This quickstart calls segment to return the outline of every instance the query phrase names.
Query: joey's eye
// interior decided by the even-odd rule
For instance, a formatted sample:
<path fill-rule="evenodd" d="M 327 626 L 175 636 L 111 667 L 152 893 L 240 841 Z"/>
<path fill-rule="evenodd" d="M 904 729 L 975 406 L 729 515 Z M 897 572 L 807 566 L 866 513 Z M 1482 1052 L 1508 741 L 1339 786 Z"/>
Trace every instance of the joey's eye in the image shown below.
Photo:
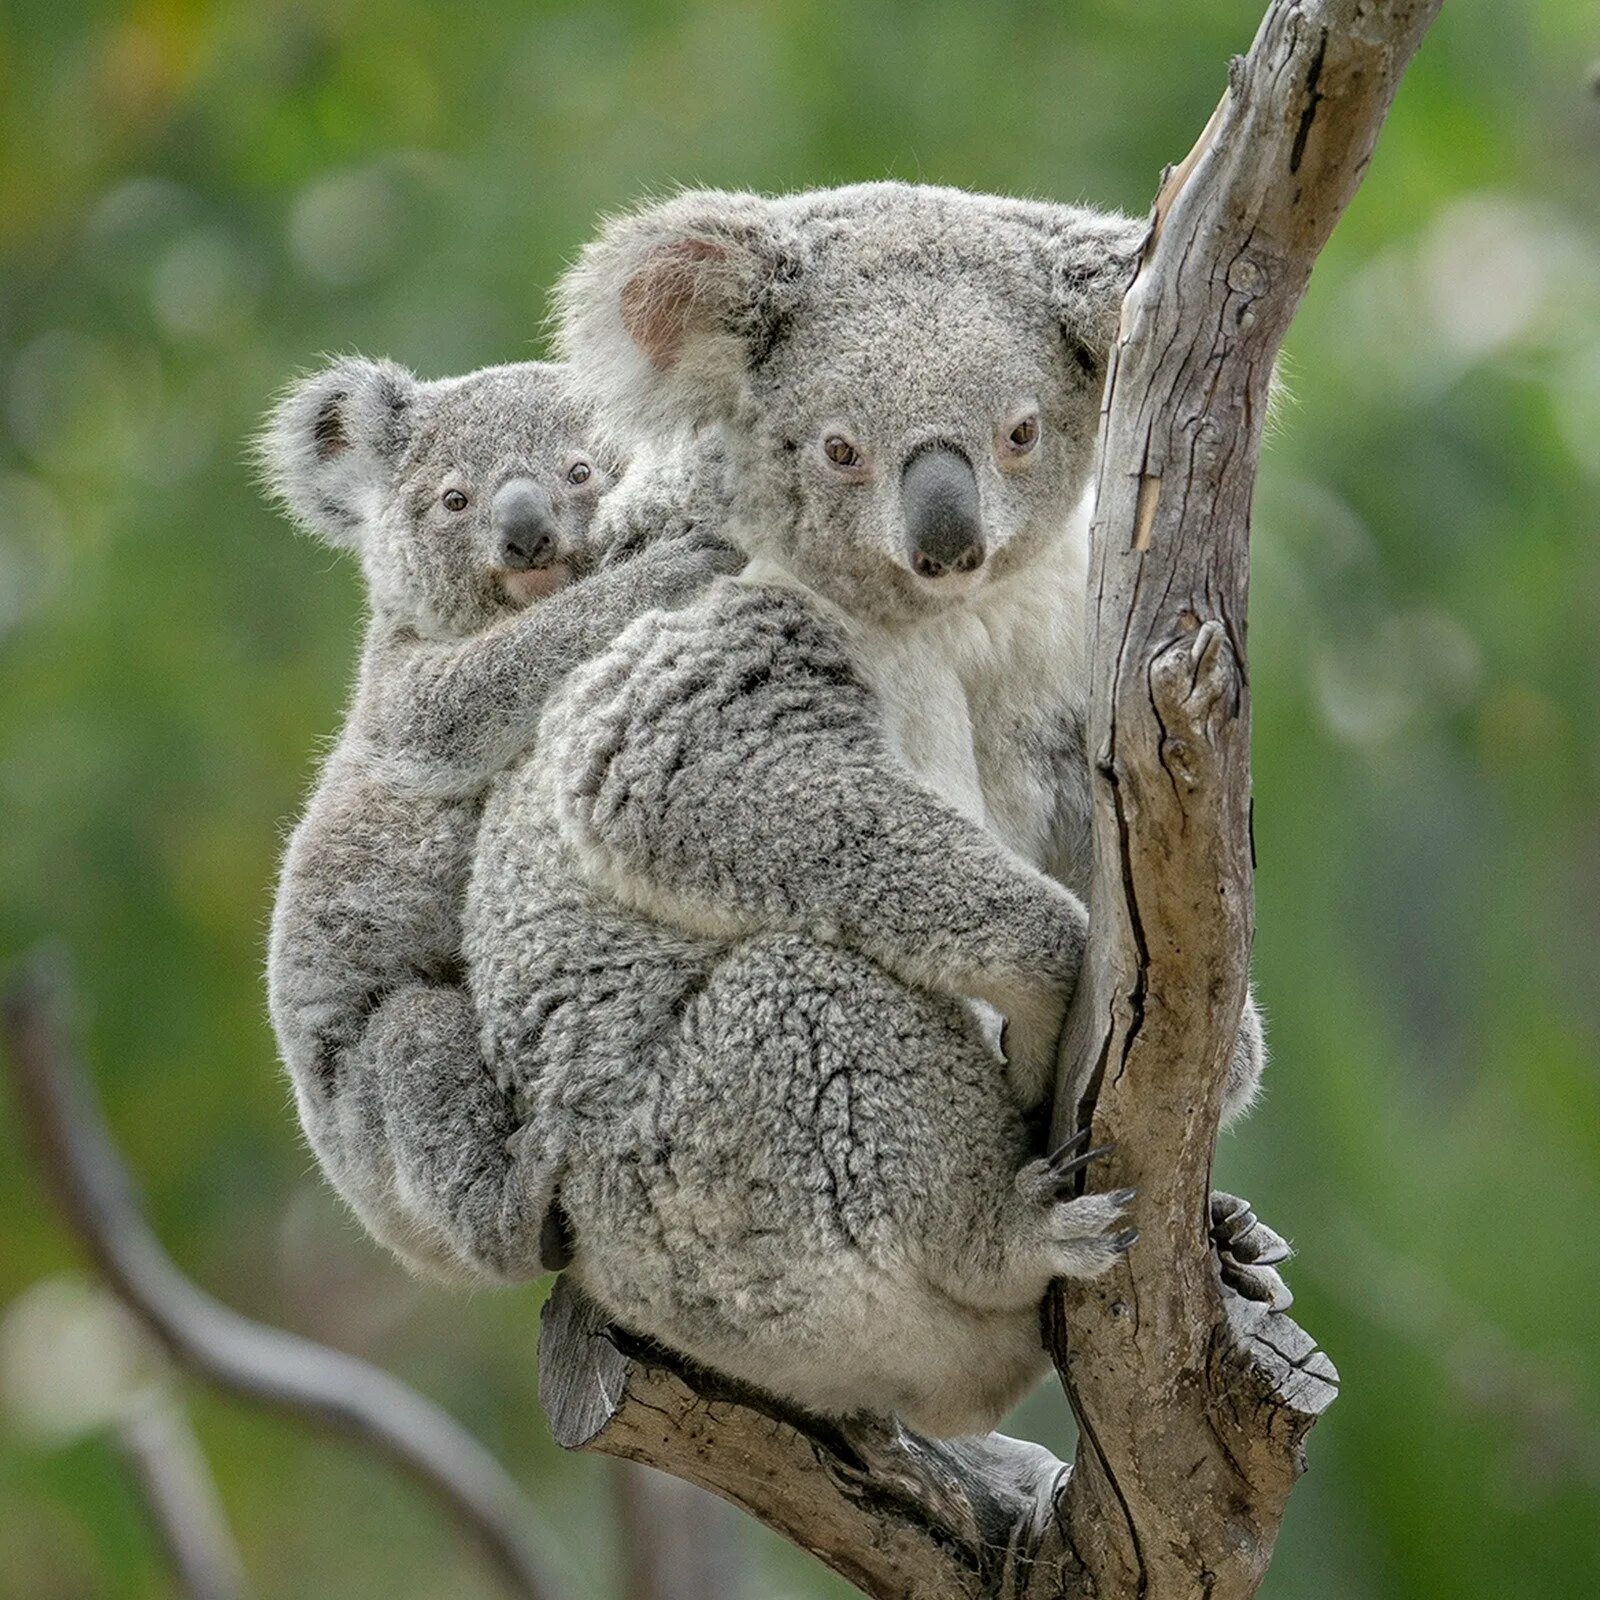
<path fill-rule="evenodd" d="M 454 513 L 458 513 L 466 509 L 469 502 L 468 497 L 462 490 L 452 488 L 445 491 L 441 496 L 441 500 L 446 509 Z"/>
<path fill-rule="evenodd" d="M 1018 421 L 1012 428 L 1007 437 L 1007 445 L 1016 454 L 1024 454 L 1031 450 L 1037 442 L 1039 434 L 1039 420 L 1037 414 L 1031 413 Z"/>
<path fill-rule="evenodd" d="M 849 469 L 859 467 L 862 463 L 862 457 L 854 445 L 841 434 L 830 434 L 823 440 L 823 450 L 828 460 L 836 466 Z"/>
<path fill-rule="evenodd" d="M 592 476 L 593 468 L 587 460 L 579 459 L 568 468 L 565 476 L 568 482 L 575 485 L 582 485 L 588 482 Z"/>

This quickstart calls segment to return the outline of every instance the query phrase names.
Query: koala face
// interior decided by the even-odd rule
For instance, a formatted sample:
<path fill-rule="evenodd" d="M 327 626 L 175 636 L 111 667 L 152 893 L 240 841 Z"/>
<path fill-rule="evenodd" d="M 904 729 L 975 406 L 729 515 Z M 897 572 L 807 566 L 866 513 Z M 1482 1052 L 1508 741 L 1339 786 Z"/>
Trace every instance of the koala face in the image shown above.
<path fill-rule="evenodd" d="M 556 364 L 528 363 L 491 368 L 459 378 L 424 383 L 393 363 L 344 359 L 292 389 L 271 416 L 259 448 L 269 487 L 303 526 L 335 545 L 354 548 L 362 560 L 375 608 L 432 636 L 464 637 L 564 585 L 585 560 L 585 538 L 596 502 L 617 476 L 616 458 L 596 447 L 589 412 Z"/>
<path fill-rule="evenodd" d="M 1085 488 L 1092 459 L 1106 351 L 1143 225 L 1079 210 L 898 184 L 878 184 L 772 200 L 746 195 L 688 194 L 610 226 L 563 286 L 566 344 L 610 411 L 644 428 L 719 423 L 727 439 L 737 500 L 737 537 L 859 614 L 909 618 L 949 606 L 1045 555 Z"/>

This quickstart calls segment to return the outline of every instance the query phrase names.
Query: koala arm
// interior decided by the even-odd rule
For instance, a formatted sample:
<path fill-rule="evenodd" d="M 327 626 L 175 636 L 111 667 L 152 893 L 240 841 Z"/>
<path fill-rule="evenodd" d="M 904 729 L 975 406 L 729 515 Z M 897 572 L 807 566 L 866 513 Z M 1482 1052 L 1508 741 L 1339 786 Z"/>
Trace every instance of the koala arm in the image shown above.
<path fill-rule="evenodd" d="M 730 550 L 703 541 L 669 540 L 650 546 L 631 559 L 608 567 L 472 638 L 453 643 L 407 640 L 404 648 L 393 646 L 368 663 L 367 686 L 375 696 L 380 743 L 398 758 L 396 778 L 403 784 L 437 794 L 473 793 L 529 749 L 545 700 L 574 666 L 594 655 L 642 612 L 680 603 L 739 560 Z"/>
<path fill-rule="evenodd" d="M 716 938 L 795 929 L 854 948 L 909 984 L 992 1003 L 1009 1017 L 1013 1071 L 1044 1079 L 1081 959 L 1087 919 L 1080 901 L 914 779 L 887 746 L 875 697 L 857 676 L 836 632 L 797 595 L 781 589 L 723 582 L 686 611 L 641 619 L 606 655 L 570 680 L 543 727 L 563 832 L 591 874 L 626 903 L 652 917 Z"/>

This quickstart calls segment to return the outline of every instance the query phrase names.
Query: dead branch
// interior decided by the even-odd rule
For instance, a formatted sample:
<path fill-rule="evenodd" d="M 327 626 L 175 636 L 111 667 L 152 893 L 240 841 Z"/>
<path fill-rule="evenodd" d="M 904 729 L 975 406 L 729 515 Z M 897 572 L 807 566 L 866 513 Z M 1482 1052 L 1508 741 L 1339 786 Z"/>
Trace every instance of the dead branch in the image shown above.
<path fill-rule="evenodd" d="M 555 1593 L 528 1539 L 533 1513 L 518 1489 L 488 1453 L 451 1418 L 400 1381 L 354 1357 L 243 1317 L 205 1294 L 178 1270 L 148 1227 L 129 1177 L 91 1096 L 87 1076 L 67 1042 L 63 1018 L 65 986 L 51 964 L 37 958 L 15 975 L 0 998 L 0 1029 L 23 1117 L 41 1165 L 74 1232 L 111 1286 L 182 1367 L 230 1391 L 334 1430 L 383 1455 L 417 1481 L 476 1542 L 513 1594 L 541 1600 Z"/>

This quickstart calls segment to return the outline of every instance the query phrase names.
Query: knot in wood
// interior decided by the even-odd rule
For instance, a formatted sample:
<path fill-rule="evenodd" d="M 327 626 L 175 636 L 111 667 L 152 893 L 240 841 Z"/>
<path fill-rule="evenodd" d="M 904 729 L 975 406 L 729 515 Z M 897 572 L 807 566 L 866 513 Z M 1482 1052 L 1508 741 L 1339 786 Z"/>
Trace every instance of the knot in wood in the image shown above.
<path fill-rule="evenodd" d="M 1226 277 L 1227 286 L 1233 291 L 1251 298 L 1259 297 L 1265 290 L 1267 281 L 1265 271 L 1257 261 L 1246 252 L 1235 258 L 1229 267 Z"/>

